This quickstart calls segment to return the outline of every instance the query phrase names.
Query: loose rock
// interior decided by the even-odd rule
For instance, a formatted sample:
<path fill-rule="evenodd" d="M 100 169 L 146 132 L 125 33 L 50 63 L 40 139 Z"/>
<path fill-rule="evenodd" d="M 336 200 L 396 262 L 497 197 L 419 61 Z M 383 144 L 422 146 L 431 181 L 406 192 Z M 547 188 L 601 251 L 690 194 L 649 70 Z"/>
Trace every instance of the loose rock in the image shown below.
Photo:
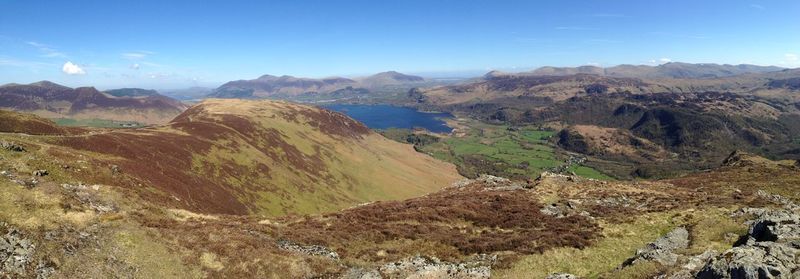
<path fill-rule="evenodd" d="M 0 227 L 0 231 L 7 231 L 4 235 L 0 236 L 0 277 L 11 275 L 10 277 L 13 278 L 17 276 L 25 276 L 27 268 L 31 263 L 36 246 L 29 240 L 24 237 L 21 232 L 14 228 L 8 228 L 7 225 L 2 224 Z"/>
<path fill-rule="evenodd" d="M 379 268 L 380 273 L 384 274 L 392 278 L 447 278 L 460 279 L 487 278 L 491 278 L 491 268 L 487 266 L 483 266 L 476 263 L 453 263 L 443 262 L 434 257 L 427 257 L 418 256 L 395 262 L 384 265 Z"/>
<path fill-rule="evenodd" d="M 290 241 L 284 240 L 278 240 L 278 248 L 285 250 L 304 254 L 314 256 L 319 256 L 329 258 L 333 260 L 339 260 L 339 255 L 335 252 L 326 247 L 317 245 L 310 245 L 304 246 Z"/>
<path fill-rule="evenodd" d="M 24 152 L 27 150 L 22 146 L 18 145 L 12 142 L 0 141 L 0 148 L 3 149 L 12 151 L 17 152 Z"/>
<path fill-rule="evenodd" d="M 564 273 L 554 273 L 549 275 L 544 279 L 577 279 L 578 277 L 572 274 Z"/>

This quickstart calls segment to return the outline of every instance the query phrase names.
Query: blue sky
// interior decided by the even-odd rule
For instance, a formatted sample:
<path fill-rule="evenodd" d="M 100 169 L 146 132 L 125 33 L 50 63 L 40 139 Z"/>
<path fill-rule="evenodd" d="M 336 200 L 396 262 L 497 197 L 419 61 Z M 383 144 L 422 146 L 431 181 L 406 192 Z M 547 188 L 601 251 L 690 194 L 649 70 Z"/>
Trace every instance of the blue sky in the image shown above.
<path fill-rule="evenodd" d="M 215 86 L 229 80 L 254 78 L 264 74 L 320 77 L 336 75 L 355 76 L 389 70 L 430 75 L 463 75 L 497 69 L 519 71 L 546 65 L 558 66 L 636 64 L 659 64 L 665 61 L 739 63 L 800 67 L 800 0 L 639 1 L 562 0 L 556 1 L 435 1 L 145 1 L 0 1 L 0 83 L 49 80 L 71 86 L 95 86 L 102 89 L 119 87 L 174 88 L 193 86 Z"/>

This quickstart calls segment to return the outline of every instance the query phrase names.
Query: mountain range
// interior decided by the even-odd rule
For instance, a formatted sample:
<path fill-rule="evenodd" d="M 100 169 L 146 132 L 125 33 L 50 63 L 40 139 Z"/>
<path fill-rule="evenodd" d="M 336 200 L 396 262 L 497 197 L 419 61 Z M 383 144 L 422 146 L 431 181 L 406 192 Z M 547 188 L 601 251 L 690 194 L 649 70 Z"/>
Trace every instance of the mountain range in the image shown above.
<path fill-rule="evenodd" d="M 103 119 L 125 121 L 134 121 L 151 124 L 166 123 L 187 108 L 183 103 L 168 97 L 159 94 L 152 90 L 137 89 L 129 88 L 102 92 L 92 87 L 71 88 L 47 81 L 43 81 L 25 85 L 11 84 L 0 86 L 0 108 L 18 111 L 34 113 L 43 117 L 52 118 Z"/>
<path fill-rule="evenodd" d="M 328 94 L 338 90 L 360 88 L 374 90 L 386 87 L 403 85 L 408 86 L 419 85 L 427 81 L 423 77 L 407 75 L 392 71 L 388 71 L 365 77 L 351 79 L 340 77 L 332 77 L 319 79 L 301 78 L 290 76 L 280 76 L 264 75 L 254 80 L 240 80 L 228 82 L 217 88 L 208 96 L 218 98 L 263 98 L 279 96 L 291 97 L 303 94 Z"/>
<path fill-rule="evenodd" d="M 612 77 L 621 77 L 651 79 L 664 79 L 668 78 L 687 79 L 702 79 L 728 77 L 745 74 L 756 73 L 762 73 L 779 71 L 785 68 L 773 66 L 763 66 L 744 64 L 734 65 L 726 64 L 671 62 L 655 66 L 643 65 L 633 65 L 625 64 L 606 68 L 597 66 L 561 67 L 555 67 L 547 66 L 538 68 L 532 71 L 512 74 L 494 71 L 487 74 L 491 76 L 506 75 L 564 75 L 589 74 Z"/>
<path fill-rule="evenodd" d="M 587 164 L 619 178 L 665 176 L 678 172 L 708 168 L 735 150 L 745 150 L 771 158 L 800 159 L 797 135 L 800 131 L 800 96 L 794 88 L 800 78 L 800 70 L 744 65 L 668 63 L 660 66 L 619 66 L 605 69 L 597 67 L 561 68 L 545 67 L 530 72 L 514 73 L 491 72 L 482 77 L 459 84 L 412 89 L 407 95 L 410 105 L 427 110 L 441 111 L 498 124 L 541 127 L 559 132 L 556 143 L 565 150 L 588 156 Z"/>

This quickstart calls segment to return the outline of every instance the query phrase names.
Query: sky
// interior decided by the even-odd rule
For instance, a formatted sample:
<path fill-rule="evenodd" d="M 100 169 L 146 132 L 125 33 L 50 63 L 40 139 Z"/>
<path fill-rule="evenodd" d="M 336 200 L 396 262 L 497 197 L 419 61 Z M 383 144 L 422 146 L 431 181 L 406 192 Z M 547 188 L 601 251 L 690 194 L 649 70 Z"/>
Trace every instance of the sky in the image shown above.
<path fill-rule="evenodd" d="M 460 76 L 481 74 L 490 70 L 523 71 L 546 65 L 560 66 L 636 64 L 655 65 L 670 62 L 749 64 L 800 67 L 800 0 L 707 0 L 676 1 L 612 0 L 506 1 L 502 0 L 292 1 L 66 1 L 0 0 L 0 83 L 25 83 L 48 80 L 69 86 L 94 86 L 100 89 L 127 87 L 170 89 L 197 86 L 213 87 L 230 80 L 252 79 L 265 74 L 308 77 L 359 76 L 390 70 L 429 76 Z"/>

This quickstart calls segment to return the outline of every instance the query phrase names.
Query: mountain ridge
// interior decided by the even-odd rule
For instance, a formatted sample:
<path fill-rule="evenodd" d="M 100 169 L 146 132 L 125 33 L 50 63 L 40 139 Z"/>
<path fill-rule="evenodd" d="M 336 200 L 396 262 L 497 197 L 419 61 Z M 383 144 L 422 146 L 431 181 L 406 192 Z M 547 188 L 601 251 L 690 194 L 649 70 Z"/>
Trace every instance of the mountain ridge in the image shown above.
<path fill-rule="evenodd" d="M 538 68 L 528 72 L 515 73 L 519 75 L 561 75 L 584 74 L 594 74 L 613 77 L 643 78 L 648 79 L 679 78 L 700 78 L 704 79 L 729 77 L 746 74 L 752 74 L 774 72 L 780 71 L 786 68 L 774 66 L 762 66 L 747 64 L 739 64 L 735 65 L 729 64 L 701 63 L 670 62 L 656 66 L 625 64 L 609 67 L 592 66 L 588 65 L 575 67 L 560 67 L 546 66 Z"/>
<path fill-rule="evenodd" d="M 394 71 L 387 71 L 364 77 L 350 79 L 342 77 L 311 78 L 297 77 L 287 75 L 277 76 L 267 74 L 251 80 L 239 80 L 227 82 L 213 91 L 208 97 L 217 98 L 260 98 L 278 96 L 295 96 L 303 94 L 326 94 L 345 89 L 353 90 L 354 88 L 377 89 L 388 86 L 423 83 L 425 79 L 418 76 L 407 75 Z"/>
<path fill-rule="evenodd" d="M 137 121 L 150 124 L 165 123 L 186 109 L 185 105 L 178 101 L 154 92 L 147 95 L 128 93 L 116 96 L 102 92 L 93 87 L 82 87 L 72 88 L 47 81 L 41 81 L 25 85 L 13 84 L 0 87 L 0 108 L 32 113 L 49 118 L 66 118 L 89 119 L 95 118 L 125 121 Z"/>

